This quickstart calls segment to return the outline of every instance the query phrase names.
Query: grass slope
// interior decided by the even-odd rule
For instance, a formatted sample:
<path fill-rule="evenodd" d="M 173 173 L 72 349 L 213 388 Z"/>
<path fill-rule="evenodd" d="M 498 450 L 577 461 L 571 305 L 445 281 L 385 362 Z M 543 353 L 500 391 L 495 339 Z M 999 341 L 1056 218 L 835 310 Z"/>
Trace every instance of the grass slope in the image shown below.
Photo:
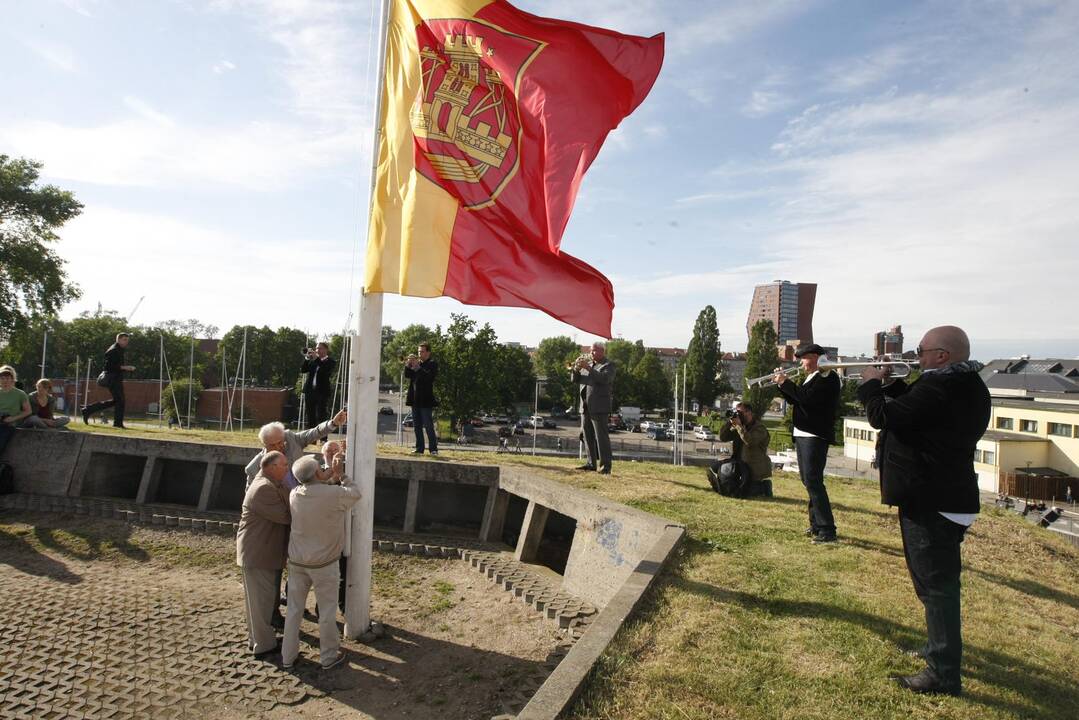
<path fill-rule="evenodd" d="M 650 463 L 617 463 L 612 477 L 574 471 L 575 460 L 451 451 L 454 461 L 513 464 L 685 524 L 688 536 L 638 615 L 626 625 L 601 660 L 572 716 L 576 720 L 754 718 L 950 718 L 1079 718 L 1079 552 L 1045 529 L 1033 527 L 1011 513 L 985 508 L 963 545 L 964 697 L 921 697 L 896 688 L 886 677 L 893 672 L 915 672 L 921 664 L 903 653 L 924 642 L 924 617 L 906 571 L 895 511 L 880 504 L 876 484 L 830 477 L 828 484 L 841 541 L 837 546 L 812 546 L 802 533 L 806 525 L 805 494 L 797 476 L 781 472 L 774 479 L 776 497 L 768 500 L 733 500 L 710 491 L 702 470 Z M 201 441 L 240 444 L 237 434 L 199 433 Z M 396 456 L 407 451 L 382 445 L 379 453 Z"/>
<path fill-rule="evenodd" d="M 687 525 L 688 537 L 641 611 L 622 631 L 598 665 L 572 717 L 576 719 L 795 718 L 1057 718 L 1079 717 L 1079 552 L 1048 531 L 1033 527 L 1010 513 L 986 508 L 964 541 L 963 603 L 965 696 L 958 698 L 920 697 L 897 688 L 887 679 L 890 672 L 916 672 L 921 663 L 903 653 L 924 643 L 924 616 L 907 575 L 895 511 L 880 504 L 876 484 L 832 477 L 827 481 L 842 542 L 834 546 L 812 546 L 802 533 L 807 524 L 804 491 L 796 475 L 781 472 L 775 479 L 776 498 L 768 500 L 733 500 L 711 493 L 701 468 L 678 468 L 650 463 L 619 463 L 610 478 L 573 471 L 565 460 L 500 457 L 498 461 L 529 466 L 541 473 Z"/>

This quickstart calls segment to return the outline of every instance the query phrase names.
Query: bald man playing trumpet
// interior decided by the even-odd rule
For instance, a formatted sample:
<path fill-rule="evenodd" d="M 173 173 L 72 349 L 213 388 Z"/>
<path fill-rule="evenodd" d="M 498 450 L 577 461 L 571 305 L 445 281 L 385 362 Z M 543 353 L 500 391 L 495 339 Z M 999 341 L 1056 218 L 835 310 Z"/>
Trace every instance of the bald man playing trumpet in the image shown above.
<path fill-rule="evenodd" d="M 970 345 L 966 333 L 956 326 L 940 326 L 927 331 L 917 349 L 922 375 L 910 385 L 899 379 L 886 384 L 891 368 L 866 368 L 858 392 L 871 425 L 880 430 L 879 462 L 882 503 L 897 506 L 906 562 L 915 590 L 926 611 L 927 643 L 916 653 L 924 659 L 927 667 L 913 676 L 892 676 L 901 687 L 917 693 L 960 695 L 962 648 L 960 604 L 961 542 L 979 510 L 979 489 L 973 463 L 975 446 L 986 429 L 991 413 L 990 393 L 979 374 L 983 364 L 969 359 Z"/>

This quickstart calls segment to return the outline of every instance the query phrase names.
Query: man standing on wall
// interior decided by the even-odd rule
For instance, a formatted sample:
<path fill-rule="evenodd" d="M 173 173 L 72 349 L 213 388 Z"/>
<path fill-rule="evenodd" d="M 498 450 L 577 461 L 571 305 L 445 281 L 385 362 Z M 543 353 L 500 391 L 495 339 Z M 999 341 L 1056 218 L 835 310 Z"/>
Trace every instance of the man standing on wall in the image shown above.
<path fill-rule="evenodd" d="M 834 543 L 837 539 L 836 528 L 827 490 L 824 483 L 824 472 L 829 444 L 834 444 L 835 422 L 841 394 L 841 381 L 835 371 L 822 370 L 817 366 L 824 351 L 820 345 L 812 343 L 799 348 L 794 354 L 799 358 L 806 377 L 802 385 L 796 385 L 781 371 L 777 371 L 775 379 L 781 393 L 793 406 L 793 435 L 800 475 L 808 495 L 809 527 L 806 532 L 814 543 Z"/>
<path fill-rule="evenodd" d="M 84 423 L 88 424 L 90 416 L 105 409 L 113 408 L 113 426 L 124 429 L 124 418 L 125 402 L 123 384 L 123 373 L 136 370 L 134 366 L 125 364 L 125 351 L 129 343 L 129 333 L 119 333 L 115 338 L 115 342 L 106 350 L 103 376 L 98 382 L 108 389 L 111 395 L 111 399 L 91 404 L 82 408 L 82 416 Z"/>
<path fill-rule="evenodd" d="M 336 360 L 329 355 L 329 345 L 325 342 L 319 342 L 314 349 L 308 348 L 300 370 L 306 375 L 302 389 L 306 408 L 307 428 L 314 428 L 328 418 L 334 383 L 334 371 L 336 367 Z"/>
<path fill-rule="evenodd" d="M 582 356 L 572 367 L 572 380 L 580 386 L 580 407 L 582 430 L 588 451 L 588 463 L 577 469 L 598 471 L 602 474 L 610 474 L 612 463 L 611 447 L 608 430 L 609 416 L 612 410 L 612 395 L 613 381 L 617 371 L 617 365 L 605 357 L 605 344 L 597 342 L 592 345 L 590 361 Z"/>
<path fill-rule="evenodd" d="M 405 403 L 411 407 L 416 443 L 413 455 L 422 455 L 425 449 L 424 432 L 428 441 L 429 451 L 432 456 L 438 456 L 437 439 L 434 423 L 434 409 L 438 404 L 433 388 L 438 371 L 438 364 L 431 356 L 429 343 L 419 343 L 417 350 L 418 355 L 409 355 L 405 364 L 404 375 L 410 380 Z"/>
<path fill-rule="evenodd" d="M 890 371 L 871 367 L 862 372 L 863 384 L 857 389 L 871 425 L 880 430 L 880 479 L 883 504 L 897 506 L 906 562 L 917 595 L 924 607 L 928 641 L 919 653 L 927 667 L 915 675 L 893 677 L 900 686 L 917 693 L 960 694 L 962 649 L 960 600 L 961 546 L 967 528 L 974 522 L 980 506 L 977 476 L 973 467 L 975 449 L 988 424 L 991 413 L 991 396 L 979 373 L 983 365 L 969 359 L 969 339 L 963 330 L 952 325 L 929 329 L 916 350 L 923 375 L 910 385 L 899 379 L 884 386 Z"/>

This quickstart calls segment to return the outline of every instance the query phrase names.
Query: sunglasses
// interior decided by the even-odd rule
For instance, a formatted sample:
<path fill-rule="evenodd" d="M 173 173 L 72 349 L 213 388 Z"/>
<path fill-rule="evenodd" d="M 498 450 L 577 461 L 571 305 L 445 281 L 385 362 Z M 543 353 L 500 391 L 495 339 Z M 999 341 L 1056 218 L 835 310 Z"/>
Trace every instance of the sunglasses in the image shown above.
<path fill-rule="evenodd" d="M 949 352 L 947 349 L 939 347 L 931 348 L 924 348 L 919 345 L 915 350 L 915 352 L 919 357 L 925 353 L 933 351 Z"/>

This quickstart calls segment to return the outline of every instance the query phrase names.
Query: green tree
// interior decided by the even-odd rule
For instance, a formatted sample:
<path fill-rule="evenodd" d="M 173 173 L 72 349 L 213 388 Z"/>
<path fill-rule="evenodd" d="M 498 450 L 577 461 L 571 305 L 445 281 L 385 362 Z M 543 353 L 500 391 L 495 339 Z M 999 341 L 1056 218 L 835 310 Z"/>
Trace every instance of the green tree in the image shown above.
<path fill-rule="evenodd" d="M 15 331 L 27 328 L 36 321 L 55 316 L 66 303 L 79 297 L 80 292 L 77 286 L 69 282 L 64 266 L 65 262 L 49 245 L 59 239 L 55 231 L 82 211 L 83 205 L 77 201 L 72 193 L 50 185 L 38 186 L 41 163 L 25 159 L 13 159 L 6 155 L 0 155 L 0 341 L 7 341 Z"/>
<path fill-rule="evenodd" d="M 470 418 L 483 409 L 493 407 L 497 402 L 496 385 L 487 380 L 495 364 L 498 351 L 497 336 L 488 323 L 478 330 L 476 321 L 462 314 L 451 314 L 451 323 L 445 334 L 437 344 L 432 342 L 432 352 L 440 367 L 435 385 L 435 391 L 440 403 L 440 412 L 454 424 L 459 420 Z"/>
<path fill-rule="evenodd" d="M 643 410 L 647 411 L 668 405 L 672 394 L 671 389 L 672 385 L 671 380 L 657 354 L 653 352 L 646 352 L 632 369 L 631 374 L 637 388 L 639 405 Z"/>
<path fill-rule="evenodd" d="M 747 348 L 747 356 L 745 374 L 747 378 L 756 377 L 766 374 L 780 365 L 777 347 L 777 335 L 771 320 L 760 320 L 752 327 Z M 755 387 L 744 392 L 744 400 L 751 404 L 762 417 L 779 391 L 775 387 L 765 388 Z"/>
<path fill-rule="evenodd" d="M 441 330 L 437 327 L 433 329 L 421 324 L 412 324 L 399 331 L 392 333 L 387 340 L 386 328 L 383 329 L 383 338 L 386 342 L 383 347 L 381 356 L 382 376 L 389 383 L 396 386 L 401 382 L 401 375 L 405 358 L 410 354 L 416 353 L 418 344 L 422 342 L 429 342 L 433 348 L 441 341 Z"/>
<path fill-rule="evenodd" d="M 635 342 L 622 339 L 611 339 L 606 345 L 606 357 L 615 363 L 618 370 L 612 390 L 612 406 L 616 408 L 622 405 L 639 406 L 641 402 L 641 392 L 635 377 L 631 371 L 647 352 L 641 340 Z"/>
<path fill-rule="evenodd" d="M 566 366 L 574 360 L 581 352 L 579 345 L 566 335 L 542 339 L 532 359 L 536 375 L 548 377 L 545 385 L 547 397 L 551 399 L 552 403 L 572 409 L 576 409 L 576 385 L 571 382 L 570 374 Z"/>
<path fill-rule="evenodd" d="M 683 367 L 687 374 L 687 393 L 692 400 L 696 400 L 701 410 L 712 407 L 719 392 L 718 374 L 720 370 L 720 340 L 714 306 L 707 305 L 699 314 L 695 324 L 693 335 L 683 362 Z"/>
<path fill-rule="evenodd" d="M 480 409 L 506 411 L 513 407 L 515 403 L 526 400 L 530 401 L 534 398 L 536 377 L 530 355 L 521 347 L 501 344 L 496 347 L 493 368 L 486 376 L 493 385 L 495 405 Z M 545 387 L 540 389 L 540 403 L 549 407 L 549 398 Z"/>
<path fill-rule="evenodd" d="M 168 385 L 164 387 L 162 406 L 166 419 L 172 419 L 186 424 L 187 420 L 188 397 L 190 392 L 190 402 L 192 421 L 196 415 L 196 409 L 199 395 L 203 392 L 203 386 L 197 378 L 189 384 L 187 376 L 180 378 L 176 378 Z"/>

